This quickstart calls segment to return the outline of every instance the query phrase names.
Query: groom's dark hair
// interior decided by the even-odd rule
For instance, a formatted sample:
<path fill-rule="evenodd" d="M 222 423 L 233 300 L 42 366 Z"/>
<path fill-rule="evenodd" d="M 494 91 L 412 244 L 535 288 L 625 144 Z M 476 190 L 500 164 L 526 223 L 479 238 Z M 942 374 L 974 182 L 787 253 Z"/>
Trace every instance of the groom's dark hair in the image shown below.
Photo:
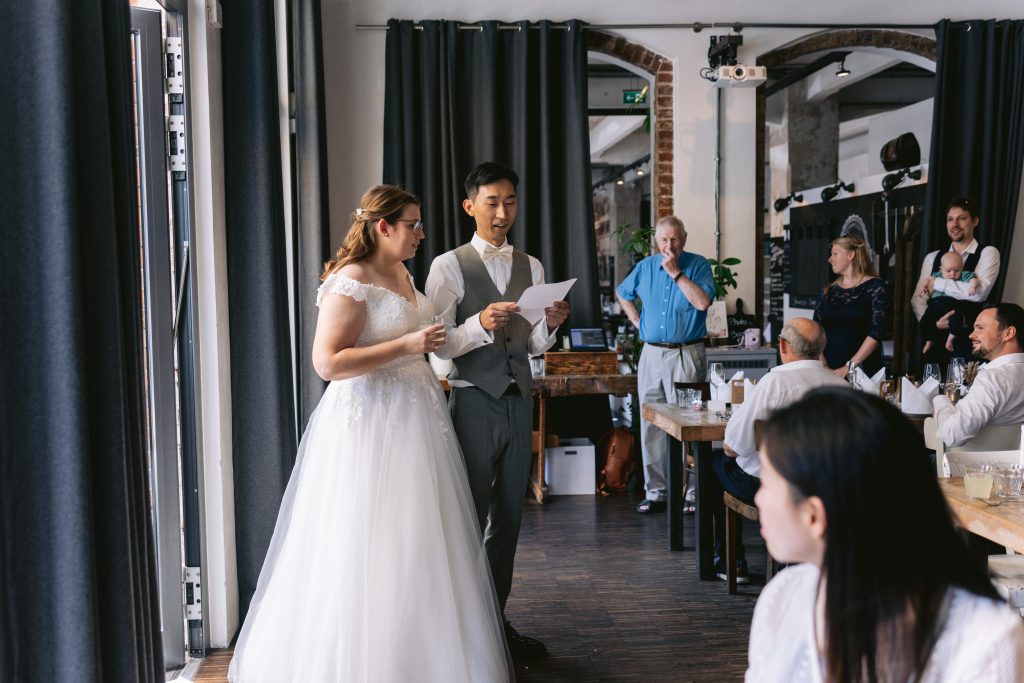
<path fill-rule="evenodd" d="M 496 162 L 483 162 L 473 169 L 465 179 L 465 190 L 468 199 L 473 200 L 478 192 L 479 187 L 497 182 L 501 180 L 508 180 L 516 189 L 518 184 L 518 176 L 511 168 Z"/>

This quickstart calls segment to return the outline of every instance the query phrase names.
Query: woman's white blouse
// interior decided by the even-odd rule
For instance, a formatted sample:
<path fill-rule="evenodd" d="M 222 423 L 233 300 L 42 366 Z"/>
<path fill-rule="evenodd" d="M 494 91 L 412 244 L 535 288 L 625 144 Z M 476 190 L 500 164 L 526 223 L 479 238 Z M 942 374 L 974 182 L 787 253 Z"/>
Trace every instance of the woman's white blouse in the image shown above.
<path fill-rule="evenodd" d="M 988 683 L 1024 681 L 1024 623 L 1018 613 L 1003 603 L 990 600 L 957 588 L 952 590 L 946 626 L 939 638 L 920 683 Z M 814 565 L 800 564 L 784 569 L 764 588 L 756 604 L 750 635 L 747 683 L 824 683 L 824 666 L 815 643 L 813 619 L 819 572 Z"/>

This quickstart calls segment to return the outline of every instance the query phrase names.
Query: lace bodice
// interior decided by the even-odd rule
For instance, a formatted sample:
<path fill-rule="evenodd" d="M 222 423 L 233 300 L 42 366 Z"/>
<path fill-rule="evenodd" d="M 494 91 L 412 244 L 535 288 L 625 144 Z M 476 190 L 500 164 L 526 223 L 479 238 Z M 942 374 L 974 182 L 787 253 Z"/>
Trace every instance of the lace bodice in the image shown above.
<path fill-rule="evenodd" d="M 435 409 L 444 410 L 444 396 L 437 379 L 423 355 L 411 354 L 399 357 L 365 374 L 353 378 L 331 382 L 320 404 L 345 405 L 345 423 L 352 426 L 361 420 L 374 400 L 393 401 L 400 392 L 411 405 L 416 405 L 423 396 L 427 396 Z M 332 274 L 323 283 L 317 293 L 316 303 L 319 307 L 324 294 L 338 294 L 366 302 L 366 312 L 364 326 L 355 345 L 363 347 L 391 340 L 418 329 L 422 320 L 429 319 L 434 309 L 429 299 L 415 289 L 417 300 L 416 307 L 404 297 L 388 289 L 360 282 L 338 274 Z"/>
<path fill-rule="evenodd" d="M 417 305 L 415 306 L 404 297 L 388 289 L 360 282 L 336 273 L 329 276 L 321 285 L 317 293 L 316 304 L 318 308 L 325 294 L 336 294 L 348 296 L 358 301 L 366 301 L 366 313 L 364 325 L 355 346 L 368 346 L 397 338 L 418 328 L 421 321 L 429 319 L 434 313 L 430 302 L 423 294 L 416 290 Z"/>

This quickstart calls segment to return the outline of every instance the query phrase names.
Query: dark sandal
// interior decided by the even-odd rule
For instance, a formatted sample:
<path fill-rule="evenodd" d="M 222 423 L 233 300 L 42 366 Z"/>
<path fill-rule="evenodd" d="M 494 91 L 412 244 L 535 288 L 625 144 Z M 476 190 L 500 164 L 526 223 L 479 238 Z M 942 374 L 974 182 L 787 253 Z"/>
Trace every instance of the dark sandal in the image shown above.
<path fill-rule="evenodd" d="M 666 509 L 666 502 L 662 500 L 653 500 L 645 499 L 638 504 L 636 508 L 636 512 L 643 514 L 649 514 L 661 512 Z"/>

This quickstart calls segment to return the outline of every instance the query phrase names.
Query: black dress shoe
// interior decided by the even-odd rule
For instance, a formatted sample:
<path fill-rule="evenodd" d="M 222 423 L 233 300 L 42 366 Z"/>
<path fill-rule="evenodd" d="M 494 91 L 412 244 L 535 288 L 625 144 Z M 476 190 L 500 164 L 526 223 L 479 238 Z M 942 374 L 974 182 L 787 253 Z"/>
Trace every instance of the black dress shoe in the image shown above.
<path fill-rule="evenodd" d="M 506 621 L 504 625 L 506 638 L 510 653 L 515 660 L 531 660 L 543 658 L 548 655 L 547 648 L 539 641 L 535 639 L 521 635 Z"/>

